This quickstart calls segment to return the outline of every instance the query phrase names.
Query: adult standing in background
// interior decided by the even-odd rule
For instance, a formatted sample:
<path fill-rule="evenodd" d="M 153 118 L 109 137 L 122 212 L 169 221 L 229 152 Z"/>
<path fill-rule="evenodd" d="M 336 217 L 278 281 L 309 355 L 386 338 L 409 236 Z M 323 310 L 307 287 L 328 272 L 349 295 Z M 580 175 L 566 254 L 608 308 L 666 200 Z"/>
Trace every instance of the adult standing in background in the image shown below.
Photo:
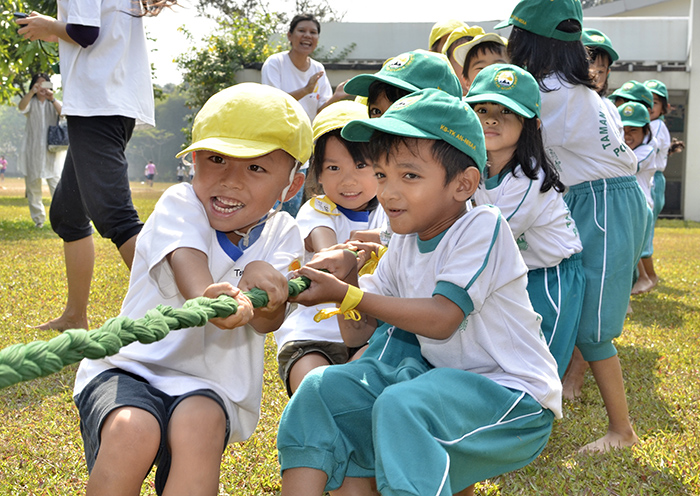
<path fill-rule="evenodd" d="M 29 91 L 23 96 L 18 105 L 18 110 L 27 117 L 26 125 L 18 159 L 18 170 L 25 177 L 26 195 L 32 220 L 37 228 L 42 228 L 46 219 L 46 213 L 42 198 L 42 179 L 46 179 L 52 197 L 60 177 L 62 165 L 61 160 L 65 155 L 61 153 L 50 152 L 47 147 L 47 135 L 49 126 L 56 124 L 62 109 L 62 103 L 54 97 L 49 75 L 44 73 L 37 73 L 31 79 Z"/>
<path fill-rule="evenodd" d="M 46 329 L 88 328 L 87 307 L 95 259 L 91 221 L 102 236 L 111 239 L 119 251 L 127 267 L 131 267 L 136 239 L 143 225 L 132 203 L 125 149 L 136 124 L 155 125 L 154 106 L 150 66 L 142 17 L 146 15 L 157 15 L 163 8 L 176 4 L 176 0 L 60 0 L 58 4 L 58 19 L 33 12 L 26 18 L 15 21 L 23 26 L 17 31 L 27 39 L 59 43 L 59 50 L 64 101 L 63 113 L 66 117 L 71 141 L 63 171 L 52 202 L 50 213 L 52 228 L 63 239 L 68 289 L 68 297 L 63 315 L 38 327 Z"/>
<path fill-rule="evenodd" d="M 312 123 L 319 111 L 328 105 L 347 96 L 343 89 L 344 83 L 339 84 L 334 94 L 323 65 L 310 57 L 317 47 L 321 29 L 319 21 L 311 14 L 298 14 L 293 17 L 287 34 L 287 38 L 291 46 L 290 50 L 271 55 L 263 65 L 261 73 L 261 82 L 285 91 L 295 98 L 302 105 Z M 285 203 L 283 210 L 295 215 L 301 205 L 302 197 L 302 191 L 292 199 Z"/>

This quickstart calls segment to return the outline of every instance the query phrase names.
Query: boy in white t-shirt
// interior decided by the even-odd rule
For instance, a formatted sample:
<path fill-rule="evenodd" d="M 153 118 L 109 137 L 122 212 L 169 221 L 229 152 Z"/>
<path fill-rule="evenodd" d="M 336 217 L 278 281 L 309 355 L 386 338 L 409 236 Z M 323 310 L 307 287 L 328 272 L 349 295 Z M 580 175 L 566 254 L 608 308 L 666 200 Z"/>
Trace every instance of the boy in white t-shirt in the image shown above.
<path fill-rule="evenodd" d="M 90 478 L 87 491 L 115 489 L 124 494 L 139 494 L 143 479 L 157 463 L 156 488 L 158 494 L 176 488 L 186 494 L 213 494 L 217 492 L 221 457 L 226 444 L 247 439 L 257 425 L 261 399 L 265 333 L 276 330 L 284 319 L 288 292 L 286 275 L 289 265 L 304 254 L 297 224 L 286 214 L 271 210 L 275 203 L 295 194 L 304 181 L 297 166 L 308 159 L 311 149 L 311 128 L 303 109 L 292 97 L 278 89 L 248 82 L 224 90 L 211 97 L 198 114 L 193 125 L 193 144 L 179 154 L 193 153 L 197 173 L 192 184 L 184 183 L 169 188 L 162 196 L 138 238 L 129 288 L 121 313 L 136 320 L 160 303 L 180 308 L 186 300 L 199 296 L 215 297 L 227 293 L 239 302 L 237 314 L 211 320 L 203 327 L 182 329 L 153 344 L 132 343 L 113 356 L 100 360 L 82 360 L 73 391 L 81 419 L 81 426 Z M 267 307 L 256 309 L 241 291 L 255 287 L 265 290 L 270 298 Z"/>
<path fill-rule="evenodd" d="M 398 100 L 378 119 L 351 121 L 341 133 L 346 140 L 369 141 L 379 185 L 378 196 L 395 233 L 374 274 L 363 276 L 358 286 L 355 255 L 343 250 L 329 251 L 299 271 L 313 282 L 296 300 L 307 305 L 333 301 L 350 320 L 337 319 L 347 346 L 365 343 L 381 321 L 416 335 L 422 357 L 409 354 L 391 364 L 375 358 L 370 349 L 356 362 L 314 370 L 306 376 L 282 415 L 278 437 L 279 456 L 283 473 L 282 494 L 307 496 L 376 477 L 376 488 L 384 495 L 451 495 L 482 479 L 522 467 L 535 458 L 547 443 L 554 417 L 561 417 L 561 387 L 554 359 L 549 352 L 527 294 L 527 270 L 506 221 L 495 206 L 479 206 L 467 212 L 467 202 L 477 188 L 486 162 L 484 138 L 478 119 L 466 103 L 437 89 L 424 89 Z M 329 275 L 310 267 L 328 269 Z"/>

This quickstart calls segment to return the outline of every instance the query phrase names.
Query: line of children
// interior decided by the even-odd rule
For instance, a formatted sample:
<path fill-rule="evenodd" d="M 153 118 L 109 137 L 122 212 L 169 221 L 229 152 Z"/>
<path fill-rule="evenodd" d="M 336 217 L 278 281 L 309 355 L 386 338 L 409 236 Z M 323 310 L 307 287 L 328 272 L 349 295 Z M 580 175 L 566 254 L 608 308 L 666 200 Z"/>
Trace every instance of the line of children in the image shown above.
<path fill-rule="evenodd" d="M 635 178 L 636 158 L 611 123 L 608 113 L 591 80 L 586 50 L 581 42 L 582 8 L 579 0 L 522 0 L 515 7 L 509 19 L 495 27 L 513 26 L 508 43 L 508 54 L 512 63 L 528 70 L 539 83 L 542 101 L 541 118 L 545 148 L 560 175 L 561 181 L 569 188 L 565 198 L 579 231 L 583 247 L 582 260 L 587 282 L 577 339 L 577 346 L 585 360 L 589 362 L 606 408 L 609 422 L 607 435 L 581 448 L 586 451 L 604 451 L 612 447 L 633 445 L 638 440 L 629 418 L 621 367 L 613 341 L 621 333 L 628 305 L 634 266 L 641 252 L 645 200 Z"/>
<path fill-rule="evenodd" d="M 193 152 L 196 171 L 192 184 L 182 183 L 169 188 L 161 197 L 138 237 L 128 293 L 122 307 L 122 315 L 138 319 L 160 303 L 180 308 L 186 300 L 199 296 L 214 298 L 225 293 L 239 301 L 238 313 L 229 317 L 212 319 L 203 327 L 181 329 L 152 344 L 131 343 L 115 355 L 101 360 L 83 360 L 78 370 L 74 391 L 89 472 L 87 494 L 139 494 L 144 479 L 155 463 L 157 494 L 217 494 L 221 459 L 226 444 L 248 439 L 258 422 L 261 404 L 265 333 L 276 330 L 284 319 L 288 298 L 287 268 L 304 254 L 298 227 L 288 214 L 271 209 L 276 202 L 292 197 L 300 188 L 304 179 L 297 169 L 311 154 L 311 128 L 307 115 L 296 100 L 281 90 L 248 82 L 224 90 L 211 97 L 194 118 L 193 143 L 179 155 Z M 269 304 L 256 310 L 242 292 L 255 286 L 268 292 Z"/>
<path fill-rule="evenodd" d="M 312 370 L 291 399 L 279 423 L 278 446 L 283 473 L 282 495 L 311 495 L 338 488 L 347 477 L 376 477 L 378 491 L 386 495 L 452 495 L 479 480 L 527 465 L 545 446 L 555 416 L 561 416 L 561 386 L 554 361 L 539 330 L 539 316 L 534 312 L 527 295 L 527 271 L 506 221 L 494 206 L 479 206 L 467 212 L 466 204 L 478 186 L 486 161 L 483 132 L 475 114 L 466 104 L 442 91 L 427 88 L 400 99 L 379 119 L 352 121 L 340 133 L 348 140 L 370 141 L 371 154 L 379 183 L 378 196 L 394 231 L 388 250 L 374 274 L 357 279 L 355 257 L 344 250 L 328 252 L 298 272 L 311 278 L 312 286 L 297 298 L 306 305 L 330 300 L 360 312 L 360 321 L 338 320 L 347 343 L 367 341 L 380 320 L 417 336 L 422 357 L 408 356 L 397 363 L 386 363 L 367 354 L 352 363 Z M 329 269 L 328 275 L 311 267 Z"/>
<path fill-rule="evenodd" d="M 603 100 L 608 109 L 608 116 L 611 117 L 618 129 L 619 134 L 622 135 L 623 131 L 616 106 L 606 97 L 608 91 L 609 75 L 611 71 L 611 67 L 619 58 L 619 56 L 613 47 L 610 39 L 602 32 L 595 29 L 589 28 L 583 30 L 581 41 L 588 50 L 590 62 L 590 70 L 596 90 Z"/>
<path fill-rule="evenodd" d="M 339 101 L 327 107 L 314 119 L 313 128 L 314 150 L 309 171 L 309 178 L 321 186 L 325 195 L 312 197 L 300 210 L 296 217 L 305 245 L 305 262 L 310 261 L 314 253 L 348 240 L 353 232 L 383 228 L 387 219 L 376 198 L 377 180 L 368 159 L 366 145 L 347 141 L 340 136 L 340 129 L 351 120 L 367 118 L 367 106 L 351 101 Z M 316 322 L 314 317 L 320 307 L 307 307 L 299 306 L 286 320 L 274 335 L 278 346 L 279 373 L 290 396 L 294 393 L 304 376 L 311 370 L 319 366 L 346 363 L 357 350 L 346 347 L 335 319 Z"/>
<path fill-rule="evenodd" d="M 534 309 L 542 318 L 541 327 L 548 345 L 558 365 L 559 378 L 563 377 L 573 352 L 578 329 L 585 284 L 580 252 L 582 248 L 576 227 L 562 196 L 564 187 L 545 152 L 540 127 L 540 96 L 538 84 L 528 72 L 516 66 L 496 63 L 482 70 L 474 80 L 465 101 L 471 104 L 480 119 L 484 132 L 488 158 L 486 174 L 474 197 L 477 205 L 490 204 L 497 206 L 509 224 L 528 269 L 528 292 Z"/>

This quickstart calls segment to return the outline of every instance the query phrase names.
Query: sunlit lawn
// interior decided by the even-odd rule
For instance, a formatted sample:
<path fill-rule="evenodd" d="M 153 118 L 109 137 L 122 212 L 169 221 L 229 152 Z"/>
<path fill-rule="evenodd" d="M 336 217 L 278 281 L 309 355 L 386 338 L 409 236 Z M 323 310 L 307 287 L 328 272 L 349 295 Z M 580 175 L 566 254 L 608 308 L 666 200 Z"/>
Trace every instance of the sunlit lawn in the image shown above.
<path fill-rule="evenodd" d="M 631 415 L 641 441 L 636 447 L 601 455 L 577 455 L 579 447 L 603 435 L 606 428 L 606 415 L 595 384 L 589 374 L 581 400 L 565 403 L 565 418 L 557 423 L 545 452 L 527 468 L 477 485 L 477 494 L 500 495 L 693 495 L 700 494 L 700 313 L 698 307 L 700 268 L 700 224 L 665 220 L 656 229 L 655 267 L 662 280 L 654 292 L 634 298 L 623 336 L 617 342 L 624 372 Z M 78 425 L 78 418 L 71 396 L 75 366 L 68 367 L 59 374 L 0 390 L 0 494 L 76 494 L 84 492 L 87 477 Z M 0 333 L 0 348 L 16 343 L 50 339 L 56 334 L 34 330 L 33 326 L 58 315 L 63 307 L 66 291 L 61 242 L 48 227 L 38 230 L 30 219 L 20 179 L 7 178 L 0 188 L 0 221 L 0 314 L 3 323 Z M 242 445 L 229 446 L 224 456 L 220 493 L 240 495 L 275 495 L 281 490 L 275 445 L 277 422 L 287 399 L 277 376 L 274 343 L 270 336 L 267 343 L 265 384 L 261 420 L 253 437 Z M 91 327 L 99 327 L 106 319 L 117 315 L 128 284 L 128 273 L 111 243 L 96 236 L 97 261 L 89 310 Z M 167 185 L 157 183 L 153 189 L 139 183 L 132 183 L 134 202 L 144 220 Z M 143 494 L 154 494 L 151 477 L 145 482 Z"/>

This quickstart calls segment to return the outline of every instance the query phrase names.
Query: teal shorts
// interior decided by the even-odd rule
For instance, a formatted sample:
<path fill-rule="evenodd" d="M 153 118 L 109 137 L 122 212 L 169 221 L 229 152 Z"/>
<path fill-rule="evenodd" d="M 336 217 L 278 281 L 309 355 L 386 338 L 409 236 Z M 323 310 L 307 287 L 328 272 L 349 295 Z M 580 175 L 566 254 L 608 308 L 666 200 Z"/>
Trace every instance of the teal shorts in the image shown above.
<path fill-rule="evenodd" d="M 554 267 L 536 269 L 528 271 L 528 283 L 527 288 L 532 305 L 535 311 L 542 317 L 541 328 L 549 348 L 557 363 L 560 380 L 570 361 L 576 341 L 585 289 L 585 278 L 582 262 L 582 255 L 578 252 Z"/>
<path fill-rule="evenodd" d="M 665 205 L 665 199 L 666 179 L 662 171 L 656 171 L 654 175 L 654 183 L 652 191 L 652 196 L 654 203 L 654 221 L 658 218 Z"/>
<path fill-rule="evenodd" d="M 641 258 L 648 258 L 652 257 L 653 253 L 653 243 L 654 221 L 655 223 L 654 214 L 652 208 L 647 205 L 646 210 L 646 223 L 644 233 L 644 237 L 643 248 L 641 254 Z"/>
<path fill-rule="evenodd" d="M 277 442 L 281 469 L 308 467 L 324 471 L 328 476 L 326 491 L 334 490 L 341 486 L 345 477 L 376 477 L 378 488 L 384 495 L 451 495 L 478 481 L 520 468 L 534 459 L 545 446 L 551 431 L 554 415 L 525 393 L 506 388 L 478 374 L 450 368 L 433 368 L 423 359 L 410 356 L 391 364 L 367 356 L 367 351 L 361 358 L 347 364 L 317 368 L 308 374 L 286 407 L 280 421 Z M 413 344 L 403 341 L 392 344 L 405 347 L 410 354 L 414 351 Z M 380 343 L 392 345 L 391 341 L 380 339 Z M 392 360 L 399 356 L 391 353 Z"/>
<path fill-rule="evenodd" d="M 621 334 L 630 297 L 634 268 L 641 255 L 644 230 L 646 223 L 646 201 L 634 175 L 583 183 L 571 187 L 564 197 L 578 228 L 583 247 L 582 260 L 586 282 L 583 304 L 576 344 L 586 361 L 598 361 L 613 357 L 617 352 L 612 341 Z"/>

